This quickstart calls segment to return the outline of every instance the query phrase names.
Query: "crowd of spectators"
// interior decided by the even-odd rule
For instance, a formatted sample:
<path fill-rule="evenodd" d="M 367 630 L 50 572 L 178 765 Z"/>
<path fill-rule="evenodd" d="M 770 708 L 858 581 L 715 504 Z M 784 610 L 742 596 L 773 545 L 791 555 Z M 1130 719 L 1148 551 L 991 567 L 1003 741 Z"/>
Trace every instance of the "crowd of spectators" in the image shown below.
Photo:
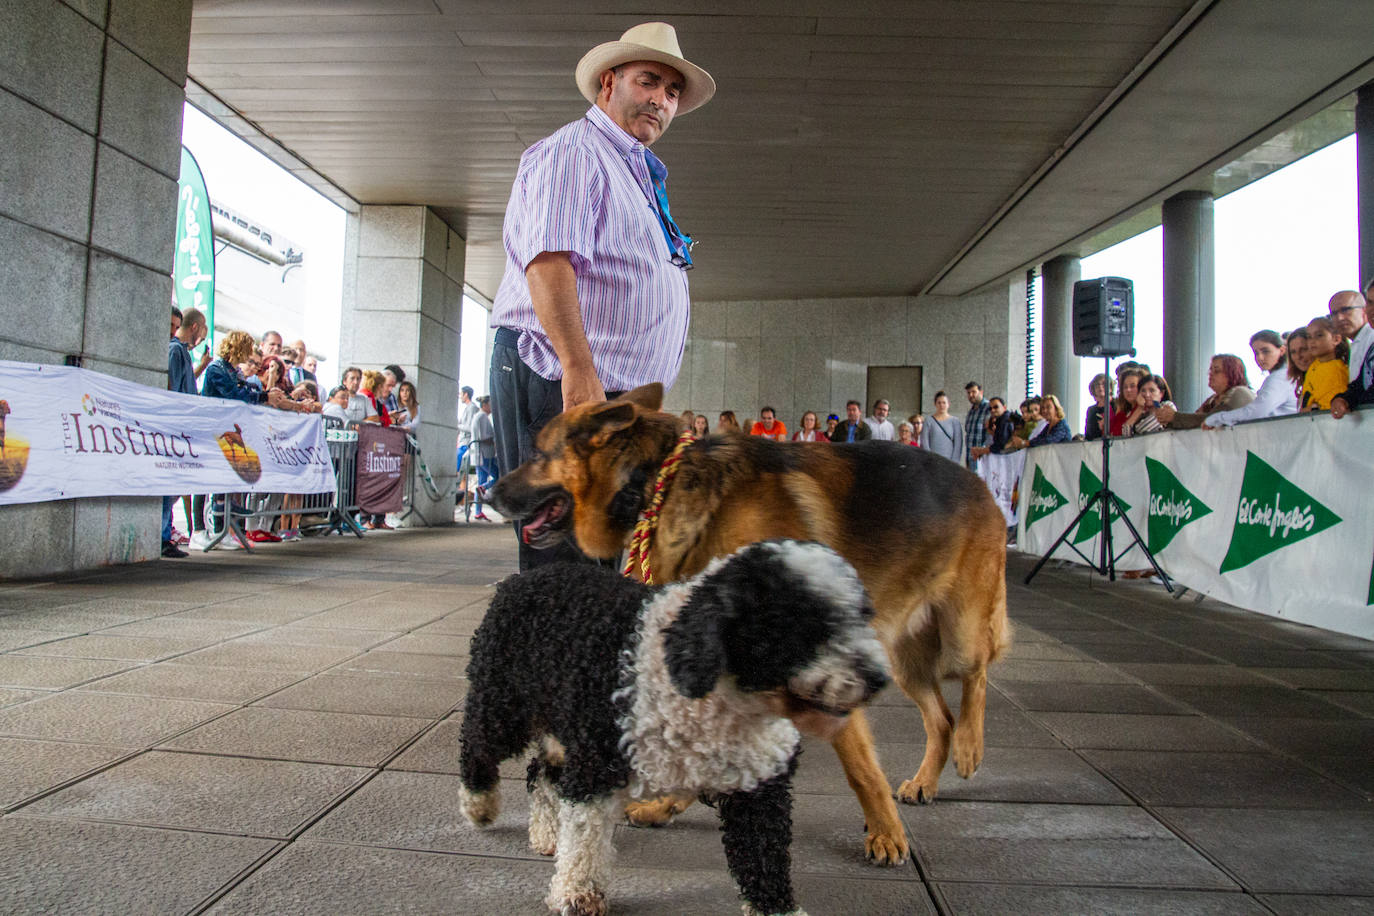
<path fill-rule="evenodd" d="M 238 329 L 224 334 L 212 351 L 207 345 L 197 361 L 190 352 L 205 342 L 209 332 L 206 316 L 196 308 L 181 311 L 173 306 L 168 354 L 168 389 L 181 393 L 230 399 L 290 412 L 323 414 L 339 424 L 375 423 L 415 431 L 420 419 L 419 393 L 397 364 L 378 372 L 347 367 L 338 384 L 323 394 L 318 377 L 318 359 L 310 355 L 303 339 L 285 346 L 281 333 L 270 329 L 258 338 Z M 186 557 L 183 545 L 207 546 L 223 527 L 224 497 L 183 496 L 190 534 L 182 534 L 172 525 L 176 497 L 163 498 L 162 556 L 172 558 Z M 254 494 L 245 505 L 235 508 L 250 515 L 244 530 L 248 541 L 263 543 L 300 539 L 299 514 L 289 511 L 302 505 L 302 496 L 291 494 Z M 363 520 L 365 528 L 390 528 L 384 516 L 369 516 Z M 243 546 L 232 531 L 218 545 L 230 549 Z"/>

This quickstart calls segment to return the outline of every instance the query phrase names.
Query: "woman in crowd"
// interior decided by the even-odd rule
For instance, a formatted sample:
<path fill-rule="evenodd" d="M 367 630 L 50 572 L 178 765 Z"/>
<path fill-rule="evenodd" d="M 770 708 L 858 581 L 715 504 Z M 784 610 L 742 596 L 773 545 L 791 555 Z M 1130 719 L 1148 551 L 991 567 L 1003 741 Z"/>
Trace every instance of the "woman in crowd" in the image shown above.
<path fill-rule="evenodd" d="M 1202 428 L 1216 428 L 1268 417 L 1291 415 L 1297 411 L 1297 399 L 1286 373 L 1278 371 L 1285 369 L 1287 349 L 1284 340 L 1273 330 L 1261 330 L 1251 336 L 1250 345 L 1255 362 L 1266 375 L 1251 403 L 1237 409 L 1217 411 L 1206 418 Z"/>
<path fill-rule="evenodd" d="M 962 465 L 965 459 L 964 431 L 961 419 L 949 413 L 950 400 L 944 391 L 938 391 L 934 398 L 935 412 L 926 419 L 919 441 L 920 447 L 931 451 Z"/>
<path fill-rule="evenodd" d="M 1213 394 L 1206 399 L 1195 413 L 1179 413 L 1175 408 L 1159 407 L 1154 415 L 1169 429 L 1198 429 L 1208 416 L 1219 411 L 1233 410 L 1247 405 L 1255 399 L 1255 392 L 1249 387 L 1243 363 L 1240 358 L 1232 354 L 1217 354 L 1212 357 L 1209 365 L 1208 384 Z"/>
<path fill-rule="evenodd" d="M 1123 435 L 1128 436 L 1135 436 L 1163 431 L 1165 427 L 1155 414 L 1161 406 L 1176 409 L 1167 381 L 1160 375 L 1146 375 L 1139 379 L 1137 386 L 1137 397 L 1136 404 L 1127 416 L 1123 426 Z"/>
<path fill-rule="evenodd" d="M 1102 438 L 1108 401 L 1112 393 L 1110 377 L 1100 372 L 1090 381 L 1089 392 L 1095 403 L 1089 407 L 1085 419 L 1085 440 L 1090 441 Z"/>
<path fill-rule="evenodd" d="M 367 416 L 364 421 L 378 423 L 383 426 L 391 426 L 391 420 L 389 412 L 383 403 L 387 393 L 387 386 L 385 377 L 383 373 L 367 369 L 363 374 L 363 379 L 358 394 L 368 402 Z"/>
<path fill-rule="evenodd" d="M 920 446 L 920 439 L 924 426 L 925 416 L 918 412 L 911 415 L 907 421 L 912 425 L 912 432 L 913 444 L 918 447 Z"/>
<path fill-rule="evenodd" d="M 824 433 L 827 441 L 833 441 L 834 434 L 839 424 L 839 417 L 835 414 L 830 414 L 827 418 Z"/>
<path fill-rule="evenodd" d="M 735 413 L 731 410 L 725 410 L 719 414 L 715 432 L 722 433 L 733 433 L 742 434 L 743 431 L 736 417 Z"/>
<path fill-rule="evenodd" d="M 394 425 L 398 426 L 413 434 L 417 431 L 420 421 L 420 414 L 417 391 L 414 385 L 408 381 L 403 381 L 398 388 L 398 402 L 400 409 L 392 419 Z"/>
<path fill-rule="evenodd" d="M 802 416 L 800 422 L 800 428 L 792 435 L 792 441 L 814 442 L 819 441 L 823 442 L 828 440 L 824 432 L 818 430 L 818 418 L 816 412 L 807 410 Z"/>
<path fill-rule="evenodd" d="M 1041 397 L 1040 415 L 1046 424 L 1045 428 L 1031 438 L 1027 446 L 1031 447 L 1071 441 L 1072 435 L 1066 421 L 1064 411 L 1056 396 L 1044 393 Z"/>
<path fill-rule="evenodd" d="M 1288 368 L 1287 377 L 1293 388 L 1299 411 L 1304 410 L 1306 405 L 1302 401 L 1302 394 L 1306 371 L 1310 367 L 1311 359 L 1308 349 L 1309 342 L 1307 329 L 1305 325 L 1290 332 L 1286 340 Z"/>
<path fill-rule="evenodd" d="M 704 413 L 696 413 L 693 418 L 691 429 L 693 436 L 698 439 L 705 438 L 709 433 L 709 419 Z"/>
<path fill-rule="evenodd" d="M 235 399 L 251 404 L 267 403 L 272 399 L 283 402 L 286 398 L 280 391 L 273 395 L 259 386 L 249 384 L 240 372 L 239 365 L 251 362 L 255 340 L 243 331 L 232 331 L 221 340 L 217 349 L 217 358 L 208 366 L 203 375 L 201 392 L 203 396 Z"/>
<path fill-rule="evenodd" d="M 1111 406 L 1111 421 L 1109 426 L 1111 437 L 1122 437 L 1127 415 L 1135 408 L 1140 379 L 1149 373 L 1135 367 L 1123 370 L 1119 377 L 1119 391 Z"/>
<path fill-rule="evenodd" d="M 1349 370 L 1348 366 L 1349 346 L 1336 329 L 1331 317 L 1319 316 L 1310 321 L 1307 327 L 1308 337 L 1308 352 L 1311 362 L 1305 375 L 1303 391 L 1304 411 L 1329 411 L 1331 399 L 1344 393 L 1349 384 Z"/>
<path fill-rule="evenodd" d="M 919 447 L 919 443 L 912 438 L 913 429 L 911 423 L 907 421 L 902 421 L 897 428 L 897 443 L 905 445 Z"/>

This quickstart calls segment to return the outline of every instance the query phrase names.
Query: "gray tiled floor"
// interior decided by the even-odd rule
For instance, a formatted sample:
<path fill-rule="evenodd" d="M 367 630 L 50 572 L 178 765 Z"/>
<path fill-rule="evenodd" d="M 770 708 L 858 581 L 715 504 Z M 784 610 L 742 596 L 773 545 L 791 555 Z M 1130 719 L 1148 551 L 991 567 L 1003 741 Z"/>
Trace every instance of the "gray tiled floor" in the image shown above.
<path fill-rule="evenodd" d="M 506 527 L 460 527 L 316 541 L 118 569 L 59 581 L 0 585 L 0 847 L 0 912 L 283 914 L 541 913 L 552 864 L 528 850 L 521 761 L 503 767 L 504 812 L 490 831 L 476 832 L 457 814 L 457 756 L 468 642 L 495 581 L 513 569 L 514 542 Z M 970 782 L 947 769 L 934 805 L 901 808 L 915 856 L 904 868 L 878 870 L 862 861 L 862 817 L 831 749 L 808 740 L 796 783 L 793 858 L 799 897 L 811 914 L 1185 913 L 1374 913 L 1374 645 L 1205 602 L 1175 601 L 1153 585 L 1091 581 L 1080 571 L 1048 569 L 1026 588 L 1027 558 L 1012 554 L 1008 582 L 1017 645 L 990 673 L 986 761 Z M 712 810 L 696 805 L 665 830 L 619 829 L 613 912 L 657 916 L 738 912 Z M 924 748 L 919 713 L 891 689 L 869 711 L 884 767 L 894 786 L 914 772 Z"/>

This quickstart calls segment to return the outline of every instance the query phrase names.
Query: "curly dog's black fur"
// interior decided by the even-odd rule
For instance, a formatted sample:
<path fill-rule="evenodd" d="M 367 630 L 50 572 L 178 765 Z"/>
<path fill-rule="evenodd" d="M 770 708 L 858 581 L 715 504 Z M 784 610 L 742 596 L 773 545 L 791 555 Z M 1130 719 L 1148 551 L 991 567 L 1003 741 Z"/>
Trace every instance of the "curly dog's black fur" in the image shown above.
<path fill-rule="evenodd" d="M 561 803 L 602 804 L 626 790 L 689 786 L 719 808 L 727 863 L 752 913 L 797 913 L 790 882 L 791 784 L 799 747 L 796 733 L 769 702 L 842 716 L 885 685 L 884 657 L 865 622 L 872 610 L 852 571 L 827 547 L 771 541 L 745 548 L 688 582 L 662 589 L 648 587 L 598 567 L 568 564 L 541 568 L 503 581 L 472 643 L 460 765 L 464 793 L 490 793 L 497 785 L 500 762 L 552 737 L 561 753 L 538 747 L 526 781 L 532 793 L 549 784 Z M 680 716 L 690 701 L 695 724 L 710 738 L 716 722 L 726 748 L 686 762 L 655 738 L 656 730 L 682 725 L 659 716 Z M 728 771 L 713 755 L 738 747 L 755 777 L 736 785 L 713 781 Z M 464 812 L 479 822 L 495 817 L 495 807 L 468 809 Z M 557 906 L 571 879 L 556 878 L 551 904 Z"/>

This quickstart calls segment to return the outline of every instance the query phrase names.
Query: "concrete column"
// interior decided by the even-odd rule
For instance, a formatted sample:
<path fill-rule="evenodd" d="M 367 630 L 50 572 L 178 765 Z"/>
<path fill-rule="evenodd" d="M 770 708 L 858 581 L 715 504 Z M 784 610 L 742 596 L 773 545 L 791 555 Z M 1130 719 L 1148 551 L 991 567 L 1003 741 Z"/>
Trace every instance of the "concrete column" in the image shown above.
<path fill-rule="evenodd" d="M 132 0 L 114 3 L 11 2 L 0 15 L 0 135 L 5 138 L 5 178 L 0 183 L 0 359 L 53 364 L 68 362 L 147 385 L 165 388 L 180 138 L 192 0 Z M 34 576 L 156 558 L 160 549 L 160 498 L 96 498 L 0 507 L 0 528 L 15 533 L 0 551 L 0 578 Z"/>
<path fill-rule="evenodd" d="M 340 350 L 341 365 L 379 370 L 392 362 L 402 367 L 417 389 L 422 423 L 418 438 L 426 464 L 439 491 L 447 489 L 456 474 L 456 419 L 465 241 L 428 208 L 421 206 L 363 206 L 358 214 L 349 214 L 346 235 Z M 430 501 L 423 486 L 416 486 L 416 508 L 428 525 L 452 522 L 454 500 Z M 420 524 L 412 517 L 406 524 Z"/>
<path fill-rule="evenodd" d="M 1359 282 L 1362 291 L 1374 277 L 1374 82 L 1358 89 L 1355 113 L 1355 128 L 1357 148 L 1357 202 L 1359 245 Z"/>
<path fill-rule="evenodd" d="M 1071 315 L 1073 286 L 1081 278 L 1081 262 L 1078 257 L 1065 255 L 1053 259 L 1042 266 L 1043 306 L 1042 311 L 1041 384 L 1040 393 L 1054 394 L 1062 404 L 1069 427 L 1075 433 L 1082 433 L 1081 386 L 1078 359 L 1073 356 Z"/>
<path fill-rule="evenodd" d="M 1175 402 L 1185 411 L 1195 410 L 1210 393 L 1206 383 L 1210 358 L 1215 349 L 1215 288 L 1214 199 L 1209 192 L 1188 191 L 1179 194 L 1163 202 L 1164 363 L 1163 372 L 1171 386 Z"/>

